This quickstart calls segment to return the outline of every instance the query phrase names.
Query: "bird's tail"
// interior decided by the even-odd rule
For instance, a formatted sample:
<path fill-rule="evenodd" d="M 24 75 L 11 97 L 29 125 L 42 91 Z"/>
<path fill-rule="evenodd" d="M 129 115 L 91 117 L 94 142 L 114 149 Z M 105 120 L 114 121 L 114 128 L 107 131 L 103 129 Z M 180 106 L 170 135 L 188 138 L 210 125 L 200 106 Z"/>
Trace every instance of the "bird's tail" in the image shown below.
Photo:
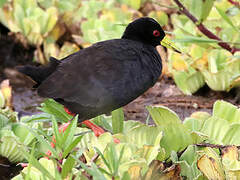
<path fill-rule="evenodd" d="M 38 67 L 30 65 L 22 66 L 17 67 L 17 70 L 22 73 L 28 76 L 38 84 L 34 85 L 34 88 L 37 88 L 46 78 L 52 74 L 60 63 L 60 61 L 52 57 L 50 57 L 50 61 L 48 65 L 46 66 L 42 66 Z"/>

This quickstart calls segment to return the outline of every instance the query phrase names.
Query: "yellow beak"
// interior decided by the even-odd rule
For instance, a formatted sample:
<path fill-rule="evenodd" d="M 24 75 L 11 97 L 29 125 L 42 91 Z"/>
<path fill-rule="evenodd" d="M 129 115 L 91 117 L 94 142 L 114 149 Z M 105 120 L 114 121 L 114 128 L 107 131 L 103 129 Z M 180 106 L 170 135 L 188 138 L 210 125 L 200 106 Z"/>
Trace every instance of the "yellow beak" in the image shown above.
<path fill-rule="evenodd" d="M 168 39 L 166 35 L 162 41 L 161 40 L 161 45 L 169 49 L 171 49 L 176 52 L 181 54 L 182 53 L 174 44 L 174 43 L 169 40 Z"/>

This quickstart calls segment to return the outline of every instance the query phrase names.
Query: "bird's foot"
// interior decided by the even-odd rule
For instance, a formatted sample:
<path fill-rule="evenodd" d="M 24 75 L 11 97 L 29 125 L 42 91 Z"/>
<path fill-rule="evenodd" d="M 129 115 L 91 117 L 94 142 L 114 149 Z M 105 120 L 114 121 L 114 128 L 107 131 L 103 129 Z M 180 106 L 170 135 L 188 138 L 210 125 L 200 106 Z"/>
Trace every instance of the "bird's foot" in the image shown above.
<path fill-rule="evenodd" d="M 84 124 L 93 131 L 96 137 L 98 137 L 102 134 L 106 132 L 100 127 L 94 124 L 90 121 L 88 120 L 86 120 L 81 123 Z"/>
<path fill-rule="evenodd" d="M 89 121 L 90 120 L 85 120 L 87 121 L 81 122 L 84 124 L 93 131 L 96 137 L 98 137 L 105 132 L 103 129 Z M 77 114 L 71 112 L 68 108 L 64 107 L 65 113 L 66 111 L 69 115 L 74 116 Z"/>
<path fill-rule="evenodd" d="M 96 137 L 98 137 L 102 134 L 106 132 L 100 127 L 92 123 L 91 121 L 87 120 L 83 122 L 82 123 L 84 124 L 93 131 Z M 117 144 L 120 143 L 120 140 L 116 138 L 114 138 L 114 142 Z"/>

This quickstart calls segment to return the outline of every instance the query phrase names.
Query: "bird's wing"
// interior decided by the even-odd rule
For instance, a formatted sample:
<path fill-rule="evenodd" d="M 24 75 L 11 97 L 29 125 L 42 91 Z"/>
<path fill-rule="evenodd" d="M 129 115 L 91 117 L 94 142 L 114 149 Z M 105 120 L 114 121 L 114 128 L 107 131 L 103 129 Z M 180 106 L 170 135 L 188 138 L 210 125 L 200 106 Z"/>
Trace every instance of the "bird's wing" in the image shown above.
<path fill-rule="evenodd" d="M 115 103 L 119 98 L 117 96 L 121 97 L 122 95 L 127 96 L 131 96 L 127 90 L 131 91 L 131 83 L 133 84 L 137 77 L 134 74 L 134 69 L 139 69 L 141 65 L 141 61 L 139 59 L 139 44 L 130 45 L 129 42 L 125 42 L 120 40 L 112 40 L 98 43 L 88 48 L 82 50 L 62 60 L 61 64 L 58 67 L 55 72 L 50 75 L 40 86 L 38 90 L 39 95 L 44 97 L 55 98 L 55 99 L 60 98 L 68 102 L 74 102 L 86 107 L 99 107 Z M 132 85 L 133 89 L 136 85 Z"/>

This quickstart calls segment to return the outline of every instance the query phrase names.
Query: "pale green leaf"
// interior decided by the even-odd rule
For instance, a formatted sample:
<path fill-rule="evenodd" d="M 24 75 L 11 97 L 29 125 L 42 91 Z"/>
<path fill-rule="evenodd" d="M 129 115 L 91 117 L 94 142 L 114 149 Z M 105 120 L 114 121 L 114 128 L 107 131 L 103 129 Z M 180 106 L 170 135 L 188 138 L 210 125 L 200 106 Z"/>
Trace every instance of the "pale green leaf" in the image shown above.
<path fill-rule="evenodd" d="M 181 121 L 176 113 L 170 109 L 164 106 L 147 106 L 147 110 L 148 110 L 153 120 L 157 126 L 160 126 L 168 124 L 177 123 L 175 124 L 181 123 Z"/>
<path fill-rule="evenodd" d="M 219 43 L 219 41 L 217 40 L 212 39 L 208 39 L 203 37 L 192 36 L 186 35 L 187 36 L 183 36 L 185 37 L 181 39 L 176 39 L 172 40 L 173 42 L 188 43 Z"/>
<path fill-rule="evenodd" d="M 0 8 L 2 8 L 2 6 L 9 0 L 0 0 Z"/>
<path fill-rule="evenodd" d="M 0 108 L 3 108 L 5 104 L 5 99 L 0 89 Z"/>
<path fill-rule="evenodd" d="M 201 19 L 200 17 L 201 22 L 205 21 L 210 13 L 212 8 L 214 4 L 214 1 L 216 0 L 201 0 L 203 1 L 202 8 Z"/>
<path fill-rule="evenodd" d="M 8 159 L 10 162 L 15 163 L 23 161 L 25 158 L 23 154 L 22 155 L 22 151 L 26 151 L 27 149 L 26 147 L 19 142 L 16 136 L 15 137 L 11 135 L 8 136 L 7 134 L 3 136 L 1 131 L 1 136 L 2 136 L 0 140 L 1 141 L 0 146 L 0 155 Z M 11 132 L 12 131 L 7 132 L 10 134 Z"/>
<path fill-rule="evenodd" d="M 213 116 L 226 120 L 231 123 L 234 122 L 240 122 L 240 110 L 235 106 L 230 103 L 229 103 L 225 101 L 219 100 L 215 102 L 213 108 Z"/>
<path fill-rule="evenodd" d="M 238 28 L 235 26 L 234 25 L 230 18 L 229 18 L 223 10 L 218 7 L 216 7 L 216 8 L 218 12 L 225 21 L 234 29 L 238 32 Z"/>
<path fill-rule="evenodd" d="M 225 135 L 225 136 L 222 141 L 225 145 L 234 145 L 239 146 L 240 144 L 240 137 L 239 139 L 240 133 L 240 124 L 232 124 L 229 128 Z"/>
<path fill-rule="evenodd" d="M 192 0 L 191 3 L 190 11 L 195 15 L 195 18 L 196 16 L 199 20 L 200 15 L 201 17 L 203 5 L 203 0 Z"/>
<path fill-rule="evenodd" d="M 44 29 L 44 33 L 48 33 L 49 32 L 53 29 L 57 22 L 58 18 L 58 13 L 56 8 L 55 7 L 51 7 L 47 9 L 46 14 L 47 12 L 47 17 L 48 17 L 46 25 Z"/>
<path fill-rule="evenodd" d="M 229 122 L 223 119 L 217 118 L 219 117 L 212 116 L 211 118 L 207 119 L 203 125 L 203 129 L 202 127 L 201 132 L 209 136 L 209 140 L 211 143 L 223 144 L 223 139 L 228 131 L 230 127 L 229 124 L 230 126 Z"/>
<path fill-rule="evenodd" d="M 213 90 L 218 91 L 226 91 L 230 89 L 230 86 L 232 82 L 232 79 L 231 81 L 233 74 L 231 72 L 225 71 L 220 71 L 216 73 L 212 73 L 208 71 L 204 70 L 202 73 L 205 79 L 205 81 L 209 87 Z"/>
<path fill-rule="evenodd" d="M 124 115 L 123 110 L 121 107 L 120 109 L 119 109 L 112 111 L 112 124 L 113 134 L 121 133 L 123 130 Z"/>
<path fill-rule="evenodd" d="M 205 84 L 203 75 L 198 71 L 193 72 L 195 73 L 191 73 L 183 71 L 173 71 L 174 80 L 179 89 L 185 94 L 188 95 L 192 95 L 194 93 Z"/>

